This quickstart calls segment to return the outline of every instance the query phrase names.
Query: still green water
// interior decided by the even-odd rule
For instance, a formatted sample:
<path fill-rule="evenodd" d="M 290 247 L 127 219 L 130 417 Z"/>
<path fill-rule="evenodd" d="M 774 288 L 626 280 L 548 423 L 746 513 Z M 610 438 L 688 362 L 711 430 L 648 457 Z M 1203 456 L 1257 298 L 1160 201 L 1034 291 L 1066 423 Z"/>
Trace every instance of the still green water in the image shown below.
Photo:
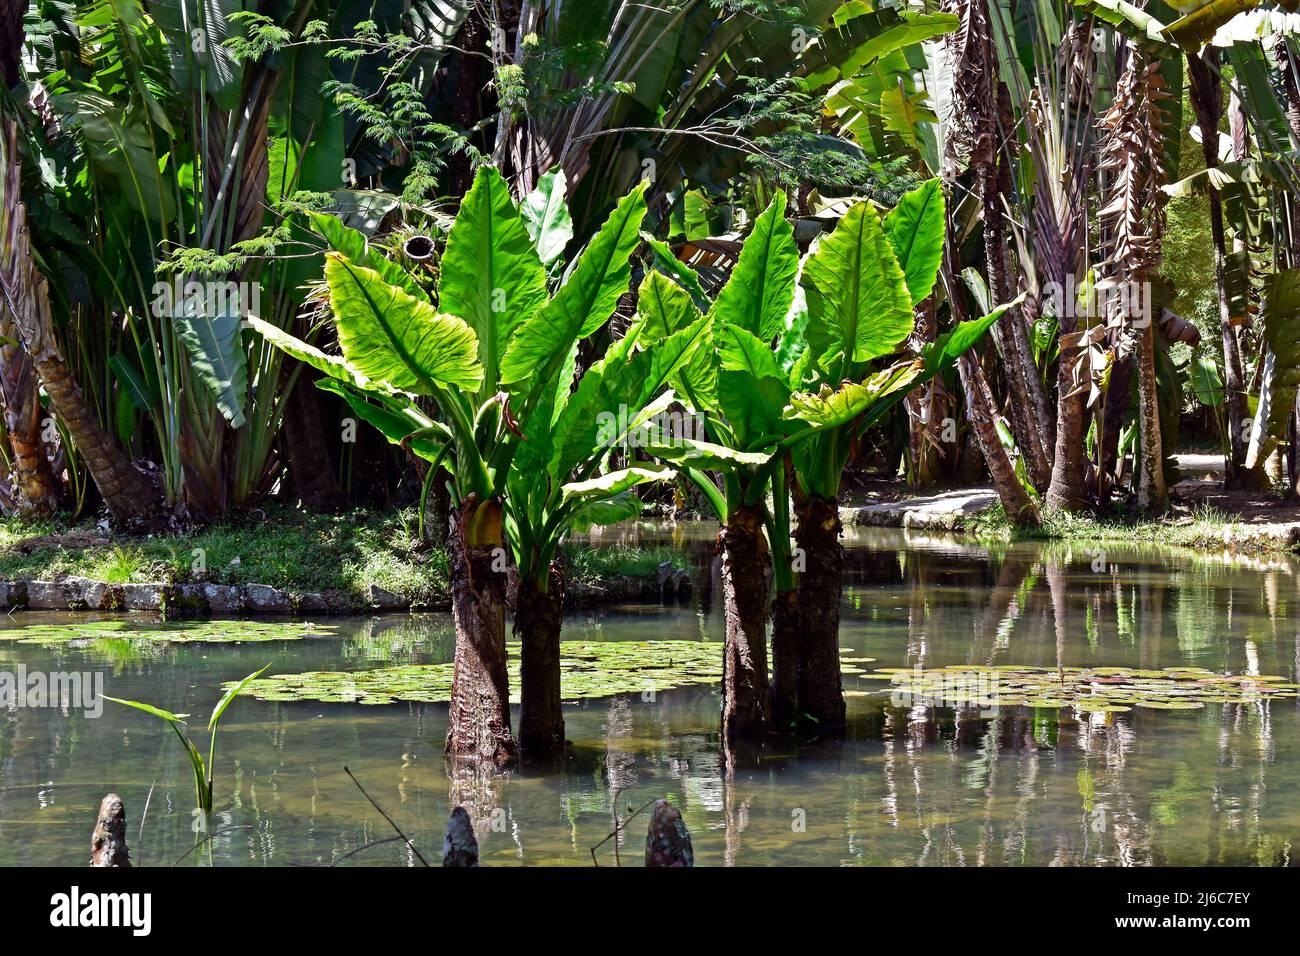
<path fill-rule="evenodd" d="M 346 766 L 435 864 L 452 799 L 470 803 L 485 865 L 592 865 L 591 848 L 614 829 L 614 816 L 664 795 L 683 811 L 699 865 L 1289 865 L 1300 828 L 1300 702 L 1293 700 L 1097 715 L 1003 707 L 993 718 L 941 708 L 891 706 L 888 694 L 848 697 L 850 727 L 845 741 L 774 745 L 759 755 L 735 755 L 730 774 L 719 744 L 717 688 L 700 687 L 590 701 L 565 708 L 572 754 L 561 770 L 520 770 L 490 779 L 450 782 L 441 755 L 447 707 L 435 704 L 362 705 L 236 701 L 221 724 L 212 840 L 181 865 L 420 865 L 400 841 L 359 849 L 394 834 L 342 770 Z M 889 532 L 857 533 L 847 537 L 849 572 L 842 605 L 841 643 L 870 668 L 971 664 L 1059 666 L 1203 667 L 1220 673 L 1296 676 L 1300 653 L 1300 561 L 1194 556 L 1137 549 L 1022 545 L 991 549 Z M 193 781 L 176 737 L 154 717 L 106 703 L 101 718 L 65 709 L 0 708 L 0 865 L 85 865 L 98 801 L 111 789 L 126 803 L 130 843 L 137 865 L 169 866 L 192 849 Z M 0 641 L 0 671 L 99 671 L 107 694 L 197 715 L 195 736 L 206 754 L 205 722 L 222 684 L 272 662 L 271 674 L 450 660 L 450 619 L 437 615 L 344 620 L 335 635 L 259 643 L 136 644 L 94 640 L 49 647 Z M 689 605 L 621 607 L 567 617 L 564 639 L 721 641 L 720 593 L 707 525 L 673 530 L 643 526 L 604 533 L 595 543 L 678 541 L 691 557 L 695 590 Z M 596 853 L 602 865 L 641 865 L 643 816 Z M 846 675 L 846 691 L 879 690 L 882 682 Z M 11 616 L 10 627 L 59 619 L 32 614 Z"/>

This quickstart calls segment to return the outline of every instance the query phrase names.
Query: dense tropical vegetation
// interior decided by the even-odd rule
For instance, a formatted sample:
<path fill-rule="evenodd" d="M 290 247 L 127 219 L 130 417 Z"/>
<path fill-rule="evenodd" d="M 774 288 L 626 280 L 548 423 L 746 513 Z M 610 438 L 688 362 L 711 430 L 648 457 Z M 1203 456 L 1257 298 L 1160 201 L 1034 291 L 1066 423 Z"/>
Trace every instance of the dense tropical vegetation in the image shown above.
<path fill-rule="evenodd" d="M 1060 512 L 1158 516 L 1168 511 L 1179 447 L 1220 448 L 1227 488 L 1296 494 L 1300 352 L 1300 17 L 1293 2 L 1126 3 L 1121 0 L 664 0 L 588 3 L 346 0 L 4 0 L 0 35 L 3 217 L 0 221 L 0 506 L 23 519 L 106 517 L 124 533 L 200 528 L 275 502 L 318 511 L 415 505 L 422 538 L 445 542 L 456 636 L 447 755 L 493 765 L 564 754 L 559 651 L 570 534 L 635 517 L 656 500 L 718 520 L 726 615 L 721 726 L 727 739 L 843 728 L 839 641 L 841 499 L 867 474 L 914 489 L 992 482 L 1008 522 L 1029 528 Z M 522 710 L 515 735 L 507 689 L 507 620 L 521 642 Z"/>

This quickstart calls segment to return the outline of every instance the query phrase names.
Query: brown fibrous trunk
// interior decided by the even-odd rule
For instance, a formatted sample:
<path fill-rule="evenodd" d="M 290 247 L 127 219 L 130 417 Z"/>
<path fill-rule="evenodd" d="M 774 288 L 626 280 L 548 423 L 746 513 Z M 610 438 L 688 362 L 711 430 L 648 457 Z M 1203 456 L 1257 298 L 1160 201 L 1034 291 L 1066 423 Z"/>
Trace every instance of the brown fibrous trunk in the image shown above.
<path fill-rule="evenodd" d="M 507 765 L 515 759 L 516 749 L 511 730 L 504 627 L 506 582 L 502 528 L 503 504 L 495 499 L 480 502 L 470 494 L 456 512 L 448 542 L 455 641 L 454 675 L 445 751 L 450 760 Z"/>
<path fill-rule="evenodd" d="M 522 755 L 529 759 L 551 759 L 563 754 L 565 745 L 564 724 L 561 702 L 560 642 L 565 582 L 562 570 L 553 561 L 550 566 L 546 589 L 542 590 L 532 576 L 520 579 L 514 618 L 514 631 L 521 641 L 521 708 L 519 742 Z"/>
<path fill-rule="evenodd" d="M 839 647 L 839 603 L 844 564 L 843 550 L 840 541 L 841 526 L 837 499 L 813 495 L 798 503 L 795 539 L 804 559 L 804 569 L 800 575 L 797 600 L 801 611 L 797 690 L 799 716 L 813 722 L 819 732 L 834 732 L 846 726 L 846 709 L 842 689 Z"/>
<path fill-rule="evenodd" d="M 722 730 L 726 738 L 755 738 L 766 732 L 770 692 L 767 669 L 766 635 L 770 566 L 770 555 L 763 527 L 762 512 L 760 508 L 741 507 L 729 516 L 719 535 L 723 578 L 725 625 Z"/>

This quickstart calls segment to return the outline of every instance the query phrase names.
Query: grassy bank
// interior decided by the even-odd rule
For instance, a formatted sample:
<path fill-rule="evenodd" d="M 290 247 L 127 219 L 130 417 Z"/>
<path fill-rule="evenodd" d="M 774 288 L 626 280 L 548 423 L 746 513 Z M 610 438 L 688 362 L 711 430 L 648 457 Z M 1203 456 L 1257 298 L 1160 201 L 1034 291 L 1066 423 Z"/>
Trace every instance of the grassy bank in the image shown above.
<path fill-rule="evenodd" d="M 967 533 L 981 540 L 1066 540 L 1084 542 L 1146 544 L 1210 551 L 1232 550 L 1245 553 L 1267 553 L 1294 552 L 1298 550 L 1297 533 L 1245 522 L 1211 507 L 1197 506 L 1184 513 L 1158 519 L 1124 516 L 1103 516 L 1044 511 L 1041 525 L 1031 529 L 1013 528 L 999 504 L 966 522 Z"/>
<path fill-rule="evenodd" d="M 263 584 L 291 592 L 335 592 L 363 604 L 367 586 L 374 584 L 419 605 L 439 604 L 449 600 L 446 551 L 420 544 L 414 511 L 354 512 L 338 515 L 312 514 L 293 509 L 271 508 L 234 521 L 187 533 L 133 537 L 112 536 L 92 526 L 52 522 L 29 523 L 11 519 L 0 520 L 0 580 L 52 580 L 75 575 L 115 584 L 204 582 L 229 585 Z M 597 586 L 618 576 L 655 578 L 661 561 L 684 567 L 679 553 L 668 549 L 613 548 L 597 549 L 571 545 L 565 550 L 572 583 Z"/>

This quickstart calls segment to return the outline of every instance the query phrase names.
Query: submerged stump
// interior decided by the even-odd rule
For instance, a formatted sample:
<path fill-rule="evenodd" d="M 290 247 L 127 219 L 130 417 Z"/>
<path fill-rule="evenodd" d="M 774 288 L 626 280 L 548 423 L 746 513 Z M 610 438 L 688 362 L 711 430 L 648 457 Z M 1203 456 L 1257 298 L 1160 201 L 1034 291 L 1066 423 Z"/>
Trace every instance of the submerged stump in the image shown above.
<path fill-rule="evenodd" d="M 468 812 L 461 806 L 456 806 L 452 811 L 446 830 L 443 847 L 443 867 L 479 867 L 479 849 Z"/>
<path fill-rule="evenodd" d="M 691 839 L 680 813 L 670 802 L 664 799 L 660 799 L 655 802 L 652 812 L 646 840 L 645 863 L 646 867 L 693 867 L 694 863 Z"/>
<path fill-rule="evenodd" d="M 127 868 L 131 866 L 126 839 L 126 826 L 124 806 L 120 798 L 114 792 L 103 797 L 92 839 L 92 853 L 90 867 L 112 867 Z"/>

